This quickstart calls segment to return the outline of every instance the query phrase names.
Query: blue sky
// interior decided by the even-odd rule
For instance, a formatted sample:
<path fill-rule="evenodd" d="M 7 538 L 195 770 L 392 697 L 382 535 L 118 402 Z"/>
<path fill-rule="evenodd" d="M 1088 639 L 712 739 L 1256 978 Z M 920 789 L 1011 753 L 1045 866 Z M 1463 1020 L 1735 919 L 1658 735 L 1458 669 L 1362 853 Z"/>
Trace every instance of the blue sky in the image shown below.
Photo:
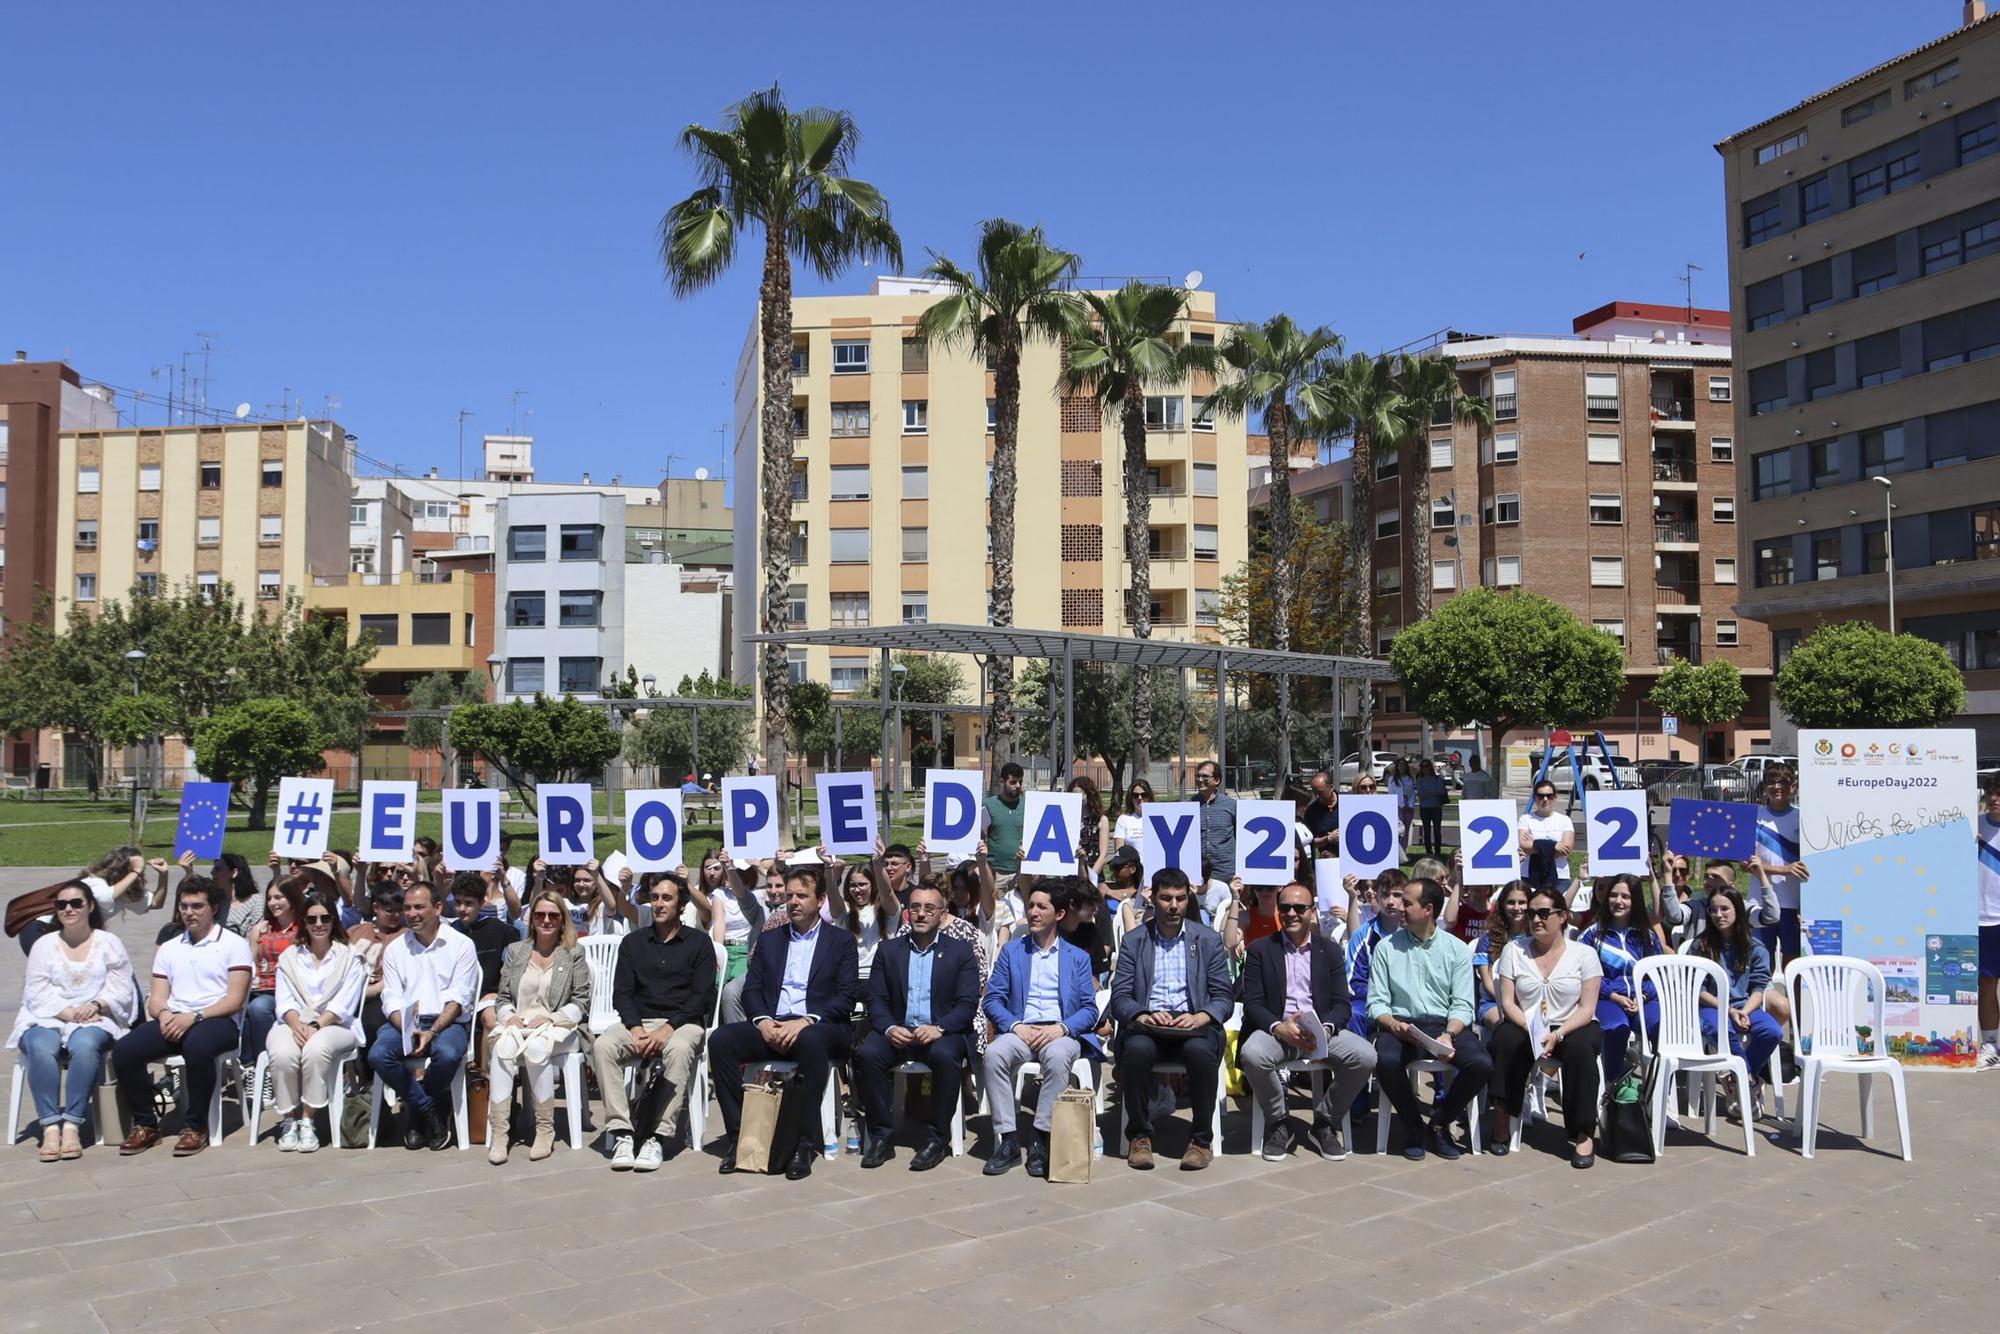
<path fill-rule="evenodd" d="M 977 220 L 998 214 L 1041 223 L 1094 274 L 1205 275 L 1227 318 L 1262 318 L 1281 308 L 1372 351 L 1439 329 L 1567 330 L 1572 316 L 1614 298 L 1678 302 L 1683 262 L 1697 262 L 1696 303 L 1727 304 L 1721 164 L 1712 142 L 1958 24 L 1959 0 L 1454 4 L 949 4 L 705 6 L 666 3 L 7 6 L 0 49 L 41 54 L 9 63 L 11 197 L 0 209 L 0 352 L 69 358 L 85 376 L 141 389 L 216 331 L 210 404 L 277 404 L 287 388 L 317 414 L 327 394 L 366 455 L 410 469 L 456 467 L 457 413 L 471 409 L 468 438 L 518 425 L 536 435 L 541 475 L 637 481 L 719 465 L 733 366 L 755 306 L 754 261 L 697 299 L 672 301 L 658 275 L 654 227 L 692 184 L 676 134 L 776 78 L 794 103 L 846 107 L 864 130 L 857 172 L 886 191 L 914 269 L 927 247 L 968 258 Z M 872 275 L 857 271 L 834 290 L 864 290 Z"/>

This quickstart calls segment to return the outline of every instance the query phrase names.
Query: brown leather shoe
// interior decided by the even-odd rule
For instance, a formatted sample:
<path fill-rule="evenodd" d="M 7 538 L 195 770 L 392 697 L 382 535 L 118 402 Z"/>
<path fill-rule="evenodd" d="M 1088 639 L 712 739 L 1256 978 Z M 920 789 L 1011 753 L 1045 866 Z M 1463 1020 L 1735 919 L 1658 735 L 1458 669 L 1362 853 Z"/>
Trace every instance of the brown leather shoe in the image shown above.
<path fill-rule="evenodd" d="M 1129 1145 L 1127 1159 L 1129 1167 L 1138 1170 L 1151 1170 L 1156 1165 L 1151 1138 L 1142 1137 L 1133 1139 Z"/>
<path fill-rule="evenodd" d="M 121 1143 L 119 1151 L 122 1156 L 133 1156 L 144 1152 L 156 1145 L 162 1137 L 161 1131 L 157 1125 L 135 1124 L 125 1140 Z"/>
<path fill-rule="evenodd" d="M 175 1144 L 173 1151 L 174 1157 L 186 1157 L 198 1154 L 208 1147 L 209 1139 L 205 1130 L 191 1128 L 184 1131 Z"/>
<path fill-rule="evenodd" d="M 1190 1142 L 1180 1162 L 1180 1169 L 1184 1171 L 1197 1171 L 1205 1169 L 1213 1160 L 1213 1152 L 1209 1146 Z"/>

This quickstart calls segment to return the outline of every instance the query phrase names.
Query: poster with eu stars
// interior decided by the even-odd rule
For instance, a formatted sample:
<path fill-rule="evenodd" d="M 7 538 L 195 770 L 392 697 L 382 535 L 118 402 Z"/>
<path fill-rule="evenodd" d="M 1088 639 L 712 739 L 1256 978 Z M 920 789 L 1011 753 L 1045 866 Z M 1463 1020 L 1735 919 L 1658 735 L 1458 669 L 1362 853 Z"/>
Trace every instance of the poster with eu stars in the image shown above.
<path fill-rule="evenodd" d="M 183 785 L 174 848 L 175 859 L 190 851 L 198 858 L 213 859 L 222 853 L 231 784 L 223 782 L 190 781 Z"/>
<path fill-rule="evenodd" d="M 1800 888 L 1803 926 L 1816 952 L 1838 953 L 1875 962 L 1887 980 L 1886 1051 L 1910 1067 L 1971 1070 L 1977 1067 L 1976 970 L 1978 920 L 1975 733 L 1968 729 L 1818 731 L 1800 729 L 1799 838 L 1809 877 Z"/>

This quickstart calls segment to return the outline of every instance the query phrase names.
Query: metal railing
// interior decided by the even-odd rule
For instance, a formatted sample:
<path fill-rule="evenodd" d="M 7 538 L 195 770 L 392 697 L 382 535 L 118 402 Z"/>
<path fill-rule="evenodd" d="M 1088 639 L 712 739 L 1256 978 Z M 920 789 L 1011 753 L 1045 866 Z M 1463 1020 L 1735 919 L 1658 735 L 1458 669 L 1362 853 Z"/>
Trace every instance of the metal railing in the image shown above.
<path fill-rule="evenodd" d="M 1676 542 L 1689 543 L 1698 541 L 1695 521 L 1690 519 L 1683 520 L 1655 520 L 1655 542 Z"/>
<path fill-rule="evenodd" d="M 1495 420 L 1509 420 L 1517 418 L 1518 394 L 1495 394 L 1493 402 Z M 1615 414 L 1615 398 L 1613 401 Z"/>
<path fill-rule="evenodd" d="M 1662 397 L 1656 396 L 1651 399 L 1652 412 L 1656 417 L 1672 420 L 1691 420 L 1693 416 L 1692 405 L 1688 400 L 1674 397 Z"/>
<path fill-rule="evenodd" d="M 1692 482 L 1696 481 L 1694 460 L 1687 458 L 1665 457 L 1655 456 L 1653 463 L 1653 477 L 1654 481 L 1673 482 Z"/>

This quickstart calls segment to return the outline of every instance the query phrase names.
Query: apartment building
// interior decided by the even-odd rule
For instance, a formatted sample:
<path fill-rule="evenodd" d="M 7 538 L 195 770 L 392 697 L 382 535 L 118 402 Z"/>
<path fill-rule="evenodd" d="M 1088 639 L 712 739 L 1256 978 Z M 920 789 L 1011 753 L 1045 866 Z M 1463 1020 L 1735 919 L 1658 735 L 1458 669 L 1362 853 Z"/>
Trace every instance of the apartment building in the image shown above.
<path fill-rule="evenodd" d="M 792 625 L 817 628 L 927 622 L 989 624 L 990 561 L 971 535 L 987 533 L 994 398 L 992 371 L 962 351 L 930 350 L 910 335 L 940 289 L 920 279 L 884 277 L 865 295 L 794 298 L 793 403 L 796 436 L 789 593 Z M 1058 397 L 1059 350 L 1035 343 L 1023 355 L 1015 557 L 1015 625 L 1112 634 L 1127 633 L 1120 434 L 1090 400 Z M 1246 558 L 1246 486 L 1245 423 L 1195 415 L 1206 381 L 1148 398 L 1152 620 L 1157 636 L 1211 638 L 1220 579 Z M 753 323 L 738 362 L 734 435 L 739 606 L 733 655 L 738 680 L 755 674 L 755 646 L 745 638 L 761 629 L 760 375 L 758 330 Z M 868 655 L 814 647 L 793 652 L 793 673 L 847 692 L 866 683 Z M 1196 291 L 1184 335 L 1197 342 L 1222 337 L 1214 293 Z"/>
<path fill-rule="evenodd" d="M 597 698 L 610 674 L 622 673 L 626 662 L 624 627 L 626 562 L 623 558 L 625 502 L 619 495 L 589 494 L 530 494 L 502 497 L 497 507 L 496 595 L 499 617 L 494 655 L 499 670 L 495 698 L 504 701 L 544 694 Z"/>
<path fill-rule="evenodd" d="M 1496 417 L 1491 431 L 1451 422 L 1435 422 L 1423 454 L 1375 456 L 1369 513 L 1354 516 L 1374 535 L 1375 650 L 1382 655 L 1414 614 L 1413 542 L 1429 543 L 1433 608 L 1466 587 L 1521 588 L 1556 600 L 1625 645 L 1628 683 L 1618 710 L 1597 724 L 1629 756 L 1694 758 L 1696 737 L 1663 737 L 1657 711 L 1643 701 L 1665 663 L 1732 660 L 1743 673 L 1751 707 L 1738 725 L 1707 737 L 1712 754 L 1726 759 L 1767 738 L 1770 659 L 1767 631 L 1735 610 L 1739 587 L 1734 382 L 1727 311 L 1615 301 L 1576 318 L 1570 335 L 1453 336 L 1435 349 L 1455 359 L 1464 392 L 1489 399 Z M 1392 684 L 1378 687 L 1376 728 L 1380 741 L 1399 746 L 1416 741 L 1420 726 Z M 1428 471 L 1430 508 L 1413 533 L 1406 482 L 1418 467 Z"/>
<path fill-rule="evenodd" d="M 1940 642 L 1967 675 L 1966 725 L 1979 729 L 1982 753 L 2000 749 L 2000 261 L 2000 25 L 1974 2 L 1959 29 L 1821 92 L 1717 145 L 1724 162 L 1735 344 L 1746 382 L 1738 398 L 1741 618 L 1769 626 L 1778 663 L 1819 625 L 1857 619 L 1888 626 L 1892 586 L 1895 628 Z"/>

